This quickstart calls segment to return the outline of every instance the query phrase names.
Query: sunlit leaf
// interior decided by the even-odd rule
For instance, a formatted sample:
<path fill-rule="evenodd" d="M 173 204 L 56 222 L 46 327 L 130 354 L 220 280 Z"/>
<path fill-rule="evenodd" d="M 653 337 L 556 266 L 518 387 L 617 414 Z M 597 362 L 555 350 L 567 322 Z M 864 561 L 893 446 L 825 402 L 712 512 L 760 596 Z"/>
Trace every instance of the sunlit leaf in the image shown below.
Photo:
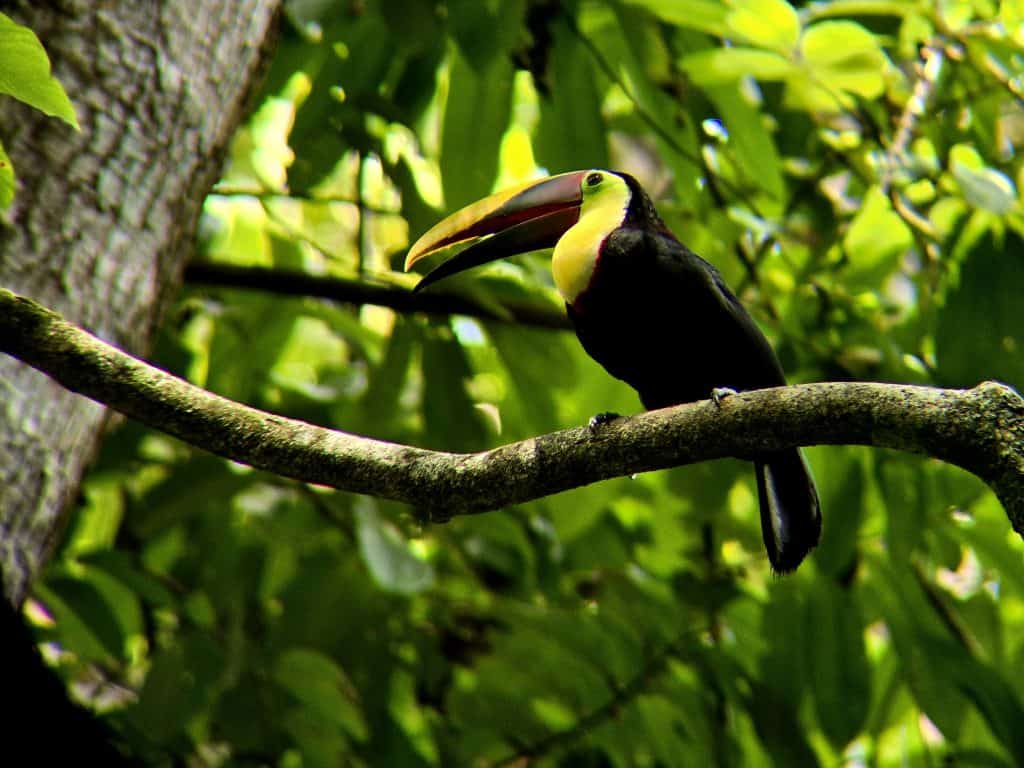
<path fill-rule="evenodd" d="M 1024 4 L 1019 0 L 1003 0 L 999 4 L 999 20 L 1017 45 L 1024 44 Z"/>
<path fill-rule="evenodd" d="M 796 44 L 800 34 L 800 22 L 795 10 L 786 0 L 755 0 L 748 2 L 729 2 L 731 9 L 726 20 L 727 25 L 731 32 L 757 46 L 784 52 L 792 50 Z"/>
<path fill-rule="evenodd" d="M 777 53 L 751 48 L 730 47 L 726 48 L 715 48 L 685 56 L 681 63 L 691 77 L 698 83 L 704 85 L 717 85 L 733 82 L 743 77 L 751 76 L 764 81 L 782 80 L 794 71 L 794 66 L 790 61 Z"/>
<path fill-rule="evenodd" d="M 51 116 L 57 117 L 78 130 L 78 124 L 73 106 L 60 83 L 51 75 L 49 59 L 38 38 L 30 29 L 16 23 L 7 15 L 0 13 L 0 94 L 8 94 Z"/>
<path fill-rule="evenodd" d="M 890 62 L 875 37 L 860 24 L 850 21 L 822 21 L 806 29 L 800 41 L 801 70 L 788 83 L 787 100 L 806 109 L 832 111 L 849 104 L 847 93 L 869 99 L 878 97 L 885 89 L 885 73 Z"/>
<path fill-rule="evenodd" d="M 726 4 L 712 0 L 625 0 L 628 5 L 645 8 L 662 20 L 683 27 L 700 30 L 714 35 L 725 36 L 729 30 L 727 22 L 728 8 Z"/>
<path fill-rule="evenodd" d="M 905 223 L 893 209 L 889 199 L 879 187 L 874 187 L 865 194 L 861 207 L 850 224 L 843 242 L 849 260 L 848 277 L 857 284 L 874 285 L 894 270 L 913 243 L 911 232 Z"/>
<path fill-rule="evenodd" d="M 826 3 L 816 3 L 811 10 L 814 18 L 823 18 L 839 16 L 869 16 L 873 15 L 902 17 L 914 14 L 920 8 L 918 3 L 901 0 L 831 0 Z"/>

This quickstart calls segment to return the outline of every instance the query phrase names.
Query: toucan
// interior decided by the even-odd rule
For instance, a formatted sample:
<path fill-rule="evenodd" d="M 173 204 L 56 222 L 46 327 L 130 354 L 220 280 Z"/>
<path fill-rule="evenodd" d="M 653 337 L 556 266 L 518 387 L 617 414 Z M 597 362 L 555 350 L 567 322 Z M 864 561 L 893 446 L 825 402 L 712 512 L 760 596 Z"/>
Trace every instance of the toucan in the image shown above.
<path fill-rule="evenodd" d="M 462 208 L 427 231 L 409 250 L 404 269 L 445 248 L 469 242 L 468 246 L 421 278 L 417 290 L 470 268 L 527 251 L 553 248 L 552 274 L 578 337 L 587 353 L 611 374 L 634 387 L 647 410 L 704 399 L 727 390 L 741 391 L 785 385 L 784 372 L 768 340 L 713 266 L 694 253 L 668 230 L 640 183 L 626 173 L 595 169 L 560 174 L 519 185 Z M 821 512 L 815 484 L 801 452 L 797 448 L 754 456 L 763 537 L 771 567 L 780 574 L 794 570 L 820 540 Z"/>

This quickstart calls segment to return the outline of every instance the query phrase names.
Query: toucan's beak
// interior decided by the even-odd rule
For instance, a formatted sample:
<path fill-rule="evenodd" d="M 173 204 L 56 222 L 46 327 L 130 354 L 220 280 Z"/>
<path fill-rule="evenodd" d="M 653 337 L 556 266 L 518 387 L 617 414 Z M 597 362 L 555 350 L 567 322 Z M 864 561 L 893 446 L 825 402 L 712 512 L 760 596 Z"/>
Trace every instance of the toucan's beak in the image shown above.
<path fill-rule="evenodd" d="M 405 262 L 406 271 L 422 259 L 444 248 L 470 240 L 487 237 L 474 243 L 427 274 L 416 286 L 415 291 L 464 270 L 512 255 L 554 246 L 562 235 L 578 221 L 582 197 L 581 186 L 585 171 L 576 171 L 530 182 L 488 197 L 461 209 L 427 231 L 410 249 Z"/>

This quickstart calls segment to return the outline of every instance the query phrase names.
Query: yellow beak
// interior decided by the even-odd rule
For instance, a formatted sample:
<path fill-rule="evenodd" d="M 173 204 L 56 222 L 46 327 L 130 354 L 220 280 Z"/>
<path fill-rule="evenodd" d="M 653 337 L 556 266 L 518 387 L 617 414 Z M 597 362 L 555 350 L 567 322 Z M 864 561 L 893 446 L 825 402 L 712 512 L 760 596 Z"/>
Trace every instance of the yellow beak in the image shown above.
<path fill-rule="evenodd" d="M 562 235 L 578 221 L 582 195 L 581 186 L 585 171 L 576 171 L 526 183 L 488 197 L 461 209 L 437 224 L 420 237 L 410 250 L 405 261 L 406 272 L 419 261 L 445 248 L 470 241 L 477 241 L 427 274 L 415 288 L 419 291 L 428 285 L 467 269 L 516 254 L 554 246 Z"/>

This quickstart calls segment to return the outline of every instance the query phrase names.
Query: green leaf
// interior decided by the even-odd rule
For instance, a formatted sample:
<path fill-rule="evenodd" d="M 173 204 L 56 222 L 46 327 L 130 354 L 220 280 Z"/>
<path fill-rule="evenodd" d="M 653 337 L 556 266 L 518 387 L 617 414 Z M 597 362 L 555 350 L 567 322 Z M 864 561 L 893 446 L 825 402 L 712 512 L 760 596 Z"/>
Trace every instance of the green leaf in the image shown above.
<path fill-rule="evenodd" d="M 626 5 L 643 8 L 662 20 L 678 26 L 701 31 L 721 37 L 727 36 L 729 29 L 727 23 L 728 7 L 718 0 L 624 0 Z"/>
<path fill-rule="evenodd" d="M 468 382 L 473 373 L 465 350 L 447 327 L 429 328 L 422 341 L 422 364 L 424 381 L 422 403 L 425 426 L 424 438 L 430 446 L 446 450 L 479 450 L 488 443 L 482 419 L 467 389 Z"/>
<path fill-rule="evenodd" d="M 62 629 L 82 649 L 89 649 L 86 658 L 102 658 L 106 655 L 119 660 L 125 651 L 125 637 L 116 606 L 111 604 L 109 595 L 95 585 L 85 580 L 63 576 L 48 580 L 40 592 L 43 601 L 49 605 Z"/>
<path fill-rule="evenodd" d="M 661 766 L 679 766 L 692 765 L 692 758 L 684 737 L 683 723 L 679 722 L 684 717 L 676 702 L 665 696 L 645 695 L 638 698 L 636 704 L 637 720 L 642 726 L 645 738 L 649 743 L 651 751 L 656 757 Z"/>
<path fill-rule="evenodd" d="M 368 497 L 360 497 L 355 504 L 357 535 L 361 554 L 374 580 L 384 590 L 404 594 L 414 594 L 434 586 L 434 573 L 430 564 L 412 553 L 408 544 L 397 529 L 383 519 L 379 514 L 376 501 Z"/>
<path fill-rule="evenodd" d="M 0 93 L 8 94 L 48 115 L 59 118 L 73 127 L 79 129 L 73 106 L 62 86 L 51 74 L 50 62 L 42 45 L 34 33 L 26 27 L 18 24 L 0 12 Z"/>
<path fill-rule="evenodd" d="M 448 17 L 452 26 L 452 33 L 462 53 L 475 70 L 484 71 L 490 68 L 497 58 L 507 58 L 508 54 L 519 42 L 519 33 L 526 3 L 522 0 L 449 0 L 447 4 Z"/>
<path fill-rule="evenodd" d="M 497 173 L 501 139 L 509 124 L 511 113 L 513 70 L 511 60 L 504 56 L 496 58 L 484 69 L 476 69 L 458 51 L 452 54 L 449 90 L 444 116 L 440 160 L 446 205 L 449 210 L 455 210 L 482 197 L 491 191 Z"/>
<path fill-rule="evenodd" d="M 866 192 L 861 206 L 851 223 L 842 243 L 850 261 L 846 271 L 848 280 L 856 286 L 875 287 L 897 268 L 902 257 L 913 246 L 913 238 L 910 230 L 898 214 L 893 211 L 891 202 L 879 186 L 873 186 Z"/>
<path fill-rule="evenodd" d="M 805 623 L 802 619 L 804 614 L 801 591 L 793 580 L 781 580 L 771 584 L 767 602 L 763 604 L 759 634 L 765 645 L 764 651 L 758 660 L 759 679 L 767 689 L 761 693 L 768 698 L 781 698 L 797 706 L 806 688 L 814 684 L 808 673 L 804 643 L 814 642 L 814 634 L 804 637 Z"/>
<path fill-rule="evenodd" d="M 399 400 L 404 389 L 411 364 L 417 336 L 410 320 L 398 317 L 394 326 L 381 362 L 371 370 L 369 384 L 366 393 L 343 423 L 354 425 L 346 429 L 379 437 L 389 437 L 398 429 L 404 413 Z"/>
<path fill-rule="evenodd" d="M 551 75 L 550 94 L 540 99 L 541 117 L 537 130 L 535 151 L 538 163 L 554 173 L 584 168 L 603 168 L 608 166 L 607 139 L 606 130 L 601 112 L 601 94 L 586 50 L 564 21 L 560 21 L 554 27 L 554 42 L 549 69 Z"/>
<path fill-rule="evenodd" d="M 699 208 L 703 202 L 699 187 L 702 182 L 703 168 L 700 162 L 699 121 L 692 120 L 681 111 L 679 101 L 659 87 L 650 74 L 668 68 L 668 62 L 659 62 L 661 52 L 656 44 L 662 38 L 639 14 L 631 13 L 626 6 L 619 6 L 605 23 L 604 34 L 598 43 L 607 56 L 618 63 L 631 86 L 633 96 L 641 109 L 662 126 L 674 126 L 669 133 L 672 140 L 656 136 L 660 157 L 673 173 L 673 189 L 678 204 L 685 209 Z M 683 36 L 687 43 L 696 38 L 692 44 L 698 48 L 707 47 L 707 41 L 702 34 L 694 32 Z"/>
<path fill-rule="evenodd" d="M 157 577 L 141 568 L 128 553 L 115 550 L 103 550 L 78 558 L 91 569 L 100 571 L 115 579 L 152 606 L 160 608 L 173 608 L 177 603 L 174 595 Z"/>
<path fill-rule="evenodd" d="M 952 644 L 907 565 L 901 563 L 896 567 L 885 565 L 877 569 L 877 575 L 869 584 L 865 593 L 872 606 L 883 617 L 892 637 L 892 644 L 902 664 L 902 677 L 911 690 L 919 707 L 949 739 L 958 739 L 963 726 L 967 702 L 952 680 L 940 658 L 940 649 Z"/>
<path fill-rule="evenodd" d="M 13 165 L 3 146 L 2 142 L 0 142 L 0 211 L 8 209 L 14 197 L 15 192 L 16 180 Z"/>
<path fill-rule="evenodd" d="M 557 408 L 557 396 L 570 391 L 578 384 L 576 365 L 568 345 L 577 344 L 576 340 L 540 331 L 513 327 L 507 324 L 489 323 L 486 328 L 489 342 L 498 355 L 512 389 L 511 394 L 502 405 L 502 411 L 514 411 L 524 423 L 521 428 L 522 438 L 567 426 L 560 420 Z"/>
<path fill-rule="evenodd" d="M 920 458 L 881 451 L 875 459 L 875 470 L 886 509 L 891 511 L 886 517 L 886 545 L 893 560 L 900 562 L 908 562 L 913 551 L 921 544 L 928 529 L 928 511 L 930 504 L 929 484 L 924 481 L 924 473 L 929 469 Z"/>
<path fill-rule="evenodd" d="M 765 117 L 759 109 L 751 103 L 737 83 L 715 87 L 706 87 L 705 91 L 715 106 L 728 132 L 728 148 L 734 153 L 736 164 L 741 170 L 743 180 L 759 186 L 772 200 L 781 205 L 785 191 L 781 160 L 772 135 L 766 127 Z"/>
<path fill-rule="evenodd" d="M 1000 579 L 1007 588 L 1012 587 L 1019 596 L 1024 594 L 1024 545 L 1016 535 L 1006 528 L 1006 516 L 1000 503 L 994 495 L 989 494 L 970 507 L 975 518 L 967 524 L 959 527 L 958 531 L 968 545 L 974 548 L 985 568 L 992 568 L 999 573 Z"/>
<path fill-rule="evenodd" d="M 582 571 L 588 569 L 604 567 L 618 569 L 627 567 L 632 558 L 631 537 L 615 516 L 606 513 L 600 517 L 587 529 L 575 537 L 567 547 L 565 556 L 566 564 L 570 569 Z"/>
<path fill-rule="evenodd" d="M 811 26 L 805 33 L 800 42 L 800 51 L 805 67 L 824 84 L 832 89 L 848 91 L 868 99 L 878 97 L 884 91 L 884 73 L 888 65 L 888 60 L 874 35 L 858 23 L 850 21 L 826 21 Z"/>
<path fill-rule="evenodd" d="M 763 81 L 783 80 L 794 72 L 794 65 L 787 59 L 775 52 L 738 47 L 714 48 L 685 56 L 680 63 L 698 85 L 711 86 L 734 82 L 744 77 L 751 76 Z"/>
<path fill-rule="evenodd" d="M 190 719 L 209 703 L 209 694 L 223 673 L 225 658 L 218 644 L 205 633 L 193 632 L 177 639 L 177 643 L 156 653 L 149 668 L 136 706 L 129 711 L 129 719 L 133 726 L 146 734 L 151 743 L 167 742 L 173 738 L 180 738 Z"/>
<path fill-rule="evenodd" d="M 807 594 L 806 635 L 808 639 L 807 657 L 809 669 L 810 689 L 813 693 L 819 722 L 825 734 L 837 750 L 841 750 L 864 726 L 871 700 L 871 674 L 864 642 L 864 622 L 858 601 L 851 591 L 825 579 L 817 579 Z"/>
<path fill-rule="evenodd" d="M 1000 171 L 989 167 L 976 168 L 954 161 L 951 165 L 951 172 L 958 183 L 965 199 L 971 206 L 992 212 L 998 215 L 1005 215 L 1013 209 L 1017 201 L 1017 190 L 1012 180 Z"/>
<path fill-rule="evenodd" d="M 308 80 L 310 91 L 299 103 L 288 139 L 289 145 L 296 150 L 296 158 L 288 173 L 288 182 L 292 189 L 306 190 L 322 181 L 335 167 L 346 150 L 373 151 L 375 142 L 367 131 L 366 117 L 370 109 L 381 109 L 380 91 L 390 72 L 398 72 L 407 52 L 391 33 L 391 29 L 373 5 L 358 12 L 342 4 L 324 5 L 324 17 L 316 19 L 320 38 L 315 44 L 283 36 L 282 44 L 275 53 L 273 68 L 269 76 L 272 82 L 279 81 L 280 91 L 287 92 L 296 73 Z"/>
<path fill-rule="evenodd" d="M 404 48 L 411 48 L 421 46 L 439 38 L 442 32 L 440 23 L 441 17 L 435 4 L 429 0 L 388 0 L 388 2 L 374 3 L 379 7 L 379 11 L 391 29 L 395 39 Z M 449 17 L 457 15 L 462 9 L 457 10 L 449 10 Z M 479 3 L 485 7 L 487 3 Z M 450 7 L 457 4 L 453 2 Z"/>
<path fill-rule="evenodd" d="M 1002 381 L 1024 392 L 1024 315 L 1020 304 L 1024 291 L 1024 238 L 1009 230 L 1001 242 L 990 234 L 978 241 L 962 266 L 959 285 L 950 293 L 938 316 L 935 340 L 939 379 L 946 386 L 969 387 L 989 378 Z"/>
<path fill-rule="evenodd" d="M 907 0 L 829 0 L 829 2 L 815 4 L 810 10 L 815 19 L 830 17 L 855 16 L 888 16 L 903 17 L 918 13 L 921 8 L 921 4 L 917 2 L 907 2 Z"/>
<path fill-rule="evenodd" d="M 197 454 L 189 460 L 173 465 L 159 482 L 152 483 L 131 506 L 126 525 L 131 529 L 132 534 L 144 538 L 153 537 L 176 524 L 196 516 L 221 513 L 226 499 L 234 492 L 246 486 L 251 480 L 238 473 L 225 472 L 225 464 L 222 459 L 208 454 Z"/>
<path fill-rule="evenodd" d="M 947 640 L 926 636 L 921 644 L 923 653 L 958 687 L 977 708 L 994 735 L 1012 755 L 1016 764 L 1024 764 L 1024 731 L 1019 727 L 1024 720 L 1024 710 L 1018 693 L 1011 684 L 996 668 L 977 659 L 963 648 Z"/>
<path fill-rule="evenodd" d="M 340 727 L 354 739 L 365 740 L 368 736 L 368 727 L 357 699 L 358 692 L 343 670 L 329 657 L 317 651 L 303 648 L 289 648 L 278 657 L 272 671 L 272 678 L 297 701 L 302 704 L 307 716 L 312 715 L 326 723 Z"/>
<path fill-rule="evenodd" d="M 1021 0 L 1002 0 L 999 5 L 999 20 L 1013 41 L 1018 45 L 1024 43 L 1024 2 Z"/>
<path fill-rule="evenodd" d="M 452 523 L 457 531 L 467 558 L 485 584 L 497 591 L 518 589 L 534 583 L 534 554 L 523 528 L 515 518 L 506 514 L 488 516 L 488 520 L 478 516 L 460 518 Z"/>
<path fill-rule="evenodd" d="M 756 46 L 787 53 L 794 49 L 800 35 L 800 22 L 795 10 L 786 0 L 734 0 L 728 4 L 733 8 L 725 20 L 731 32 Z"/>
<path fill-rule="evenodd" d="M 800 766 L 804 768 L 816 768 L 820 764 L 807 739 L 806 729 L 799 719 L 795 706 L 796 701 L 765 685 L 757 678 L 751 681 L 751 690 L 747 705 L 759 739 L 774 760 L 776 766 Z M 790 654 L 794 653 L 793 649 L 789 649 Z"/>
<path fill-rule="evenodd" d="M 629 624 L 620 617 L 599 613 L 595 616 L 582 617 L 574 612 L 557 613 L 543 612 L 533 609 L 512 610 L 509 616 L 519 626 L 528 626 L 540 635 L 548 638 L 547 642 L 557 644 L 573 655 L 589 663 L 620 684 L 634 676 L 644 663 L 644 644 L 643 629 Z"/>
<path fill-rule="evenodd" d="M 847 94 L 853 94 L 864 99 L 875 99 L 884 92 L 889 61 L 874 35 L 858 23 L 850 21 L 823 21 L 807 29 L 800 41 L 801 70 L 787 82 L 787 102 L 811 111 L 833 111 L 846 106 L 851 101 Z"/>
<path fill-rule="evenodd" d="M 184 654 L 180 646 L 173 646 L 156 654 L 149 669 L 137 704 L 131 712 L 131 721 L 150 738 L 157 742 L 167 740 L 181 728 L 191 710 L 189 676 L 186 669 Z"/>

